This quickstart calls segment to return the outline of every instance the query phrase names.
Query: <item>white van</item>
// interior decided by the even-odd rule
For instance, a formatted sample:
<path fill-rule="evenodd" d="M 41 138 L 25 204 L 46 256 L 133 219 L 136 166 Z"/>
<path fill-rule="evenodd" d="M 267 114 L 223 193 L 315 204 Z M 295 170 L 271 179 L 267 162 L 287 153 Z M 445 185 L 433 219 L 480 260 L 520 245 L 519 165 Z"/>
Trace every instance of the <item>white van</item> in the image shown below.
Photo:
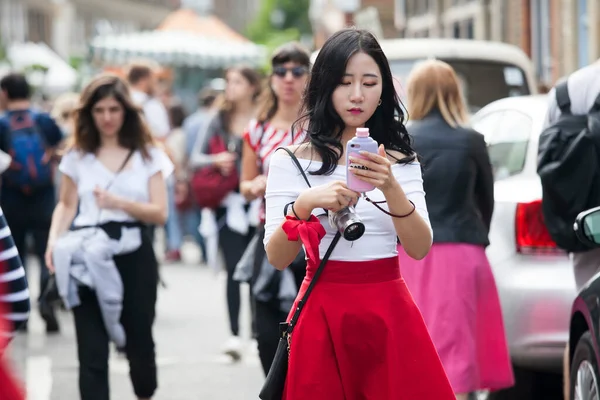
<path fill-rule="evenodd" d="M 409 39 L 393 39 L 381 40 L 380 44 L 390 63 L 392 73 L 397 80 L 397 89 L 403 102 L 407 101 L 404 92 L 407 76 L 417 62 L 428 59 L 437 59 L 447 62 L 454 68 L 461 81 L 470 112 L 474 113 L 484 106 L 496 100 L 507 97 L 537 94 L 537 86 L 532 62 L 522 50 L 515 46 L 499 42 L 482 41 L 463 39 L 448 39 L 413 38 Z M 312 58 L 313 62 L 318 52 L 314 52 Z"/>

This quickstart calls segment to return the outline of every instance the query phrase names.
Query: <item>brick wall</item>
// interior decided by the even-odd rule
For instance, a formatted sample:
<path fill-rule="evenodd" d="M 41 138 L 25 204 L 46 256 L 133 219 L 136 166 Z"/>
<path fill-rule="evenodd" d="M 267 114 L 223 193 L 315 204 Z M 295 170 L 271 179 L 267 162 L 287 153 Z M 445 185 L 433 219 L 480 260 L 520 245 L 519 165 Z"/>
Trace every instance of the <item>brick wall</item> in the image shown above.
<path fill-rule="evenodd" d="M 522 45 L 522 14 L 523 9 L 522 6 L 522 0 L 506 0 L 506 13 L 511 18 L 504 18 L 505 26 L 504 31 L 507 35 L 502 40 L 506 42 L 521 47 Z"/>
<path fill-rule="evenodd" d="M 563 63 L 562 61 L 564 57 L 563 46 L 563 34 L 562 29 L 551 29 L 551 42 L 552 64 L 552 80 L 551 84 L 554 84 L 564 73 Z M 562 7 L 561 0 L 550 0 L 550 12 L 551 26 L 557 27 L 561 27 L 562 15 Z"/>
<path fill-rule="evenodd" d="M 521 11 L 519 20 L 521 29 L 520 46 L 527 55 L 531 57 L 532 56 L 531 43 L 531 15 L 530 0 L 520 0 L 520 7 Z"/>

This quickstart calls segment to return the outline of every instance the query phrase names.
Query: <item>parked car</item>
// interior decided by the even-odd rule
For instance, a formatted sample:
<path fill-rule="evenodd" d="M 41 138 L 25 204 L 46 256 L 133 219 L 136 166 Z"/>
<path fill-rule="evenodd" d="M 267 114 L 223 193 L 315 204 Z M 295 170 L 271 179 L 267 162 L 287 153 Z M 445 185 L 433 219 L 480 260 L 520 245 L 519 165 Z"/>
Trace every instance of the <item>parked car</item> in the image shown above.
<path fill-rule="evenodd" d="M 516 378 L 516 386 L 509 390 L 497 393 L 493 398 L 510 400 L 548 398 L 542 393 L 552 377 L 559 389 L 561 380 L 556 378 L 562 373 L 563 357 L 569 337 L 569 317 L 573 300 L 576 294 L 574 277 L 568 255 L 557 247 L 549 235 L 543 220 L 541 208 L 542 187 L 536 171 L 538 142 L 547 109 L 547 95 L 535 95 L 533 96 L 511 97 L 492 102 L 472 116 L 472 127 L 485 136 L 495 177 L 495 207 L 490 234 L 490 245 L 486 251 L 494 273 L 501 302 L 508 343 Z"/>
<path fill-rule="evenodd" d="M 574 400 L 600 400 L 600 378 L 598 366 L 600 337 L 599 332 L 600 310 L 600 274 L 597 274 L 582 288 L 573 303 L 571 315 L 569 345 L 570 377 L 570 398 Z M 600 206 L 584 212 L 579 215 L 574 226 L 580 240 L 594 247 L 600 247 Z"/>
<path fill-rule="evenodd" d="M 380 44 L 389 61 L 392 73 L 396 80 L 396 88 L 402 101 L 406 104 L 406 98 L 404 90 L 406 86 L 406 79 L 417 62 L 433 58 L 445 61 L 453 67 L 459 77 L 469 110 L 473 113 L 491 102 L 506 97 L 538 94 L 533 63 L 522 50 L 516 46 L 505 43 L 464 39 L 405 38 L 380 40 Z M 318 51 L 313 53 L 312 60 L 316 58 Z"/>

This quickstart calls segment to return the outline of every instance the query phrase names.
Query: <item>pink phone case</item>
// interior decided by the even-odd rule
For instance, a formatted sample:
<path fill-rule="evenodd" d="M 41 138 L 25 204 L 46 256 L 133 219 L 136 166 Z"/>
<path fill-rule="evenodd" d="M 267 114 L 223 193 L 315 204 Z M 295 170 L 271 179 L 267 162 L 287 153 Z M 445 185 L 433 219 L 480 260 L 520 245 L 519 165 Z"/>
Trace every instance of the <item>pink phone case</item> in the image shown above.
<path fill-rule="evenodd" d="M 363 166 L 355 164 L 354 165 L 349 162 L 349 157 L 351 156 L 357 158 L 363 159 L 367 158 L 358 153 L 361 151 L 366 151 L 377 154 L 378 150 L 378 143 L 369 137 L 366 138 L 356 137 L 347 142 L 346 155 L 346 167 L 347 185 L 349 189 L 362 193 L 371 191 L 376 188 L 374 186 L 361 180 L 348 170 L 351 168 L 364 168 Z"/>

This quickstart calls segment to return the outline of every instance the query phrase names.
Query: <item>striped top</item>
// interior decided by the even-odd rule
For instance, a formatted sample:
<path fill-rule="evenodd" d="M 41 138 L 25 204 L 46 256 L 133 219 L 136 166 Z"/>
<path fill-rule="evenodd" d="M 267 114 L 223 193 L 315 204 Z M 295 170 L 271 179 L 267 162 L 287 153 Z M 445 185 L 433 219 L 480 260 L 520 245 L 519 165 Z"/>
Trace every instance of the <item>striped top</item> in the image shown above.
<path fill-rule="evenodd" d="M 0 306 L 5 313 L 3 316 L 10 324 L 7 328 L 9 332 L 0 332 L 4 340 L 7 336 L 12 337 L 16 330 L 28 320 L 30 309 L 30 296 L 25 272 L 19 255 L 9 228 L 1 208 L 0 209 Z"/>
<path fill-rule="evenodd" d="M 291 129 L 279 129 L 270 125 L 269 122 L 263 122 L 253 119 L 250 123 L 248 128 L 243 135 L 244 140 L 250 145 L 259 158 L 261 165 L 263 174 L 267 176 L 270 159 L 275 150 L 279 147 L 284 147 L 300 143 L 305 140 L 305 131 L 295 133 L 292 138 Z"/>

